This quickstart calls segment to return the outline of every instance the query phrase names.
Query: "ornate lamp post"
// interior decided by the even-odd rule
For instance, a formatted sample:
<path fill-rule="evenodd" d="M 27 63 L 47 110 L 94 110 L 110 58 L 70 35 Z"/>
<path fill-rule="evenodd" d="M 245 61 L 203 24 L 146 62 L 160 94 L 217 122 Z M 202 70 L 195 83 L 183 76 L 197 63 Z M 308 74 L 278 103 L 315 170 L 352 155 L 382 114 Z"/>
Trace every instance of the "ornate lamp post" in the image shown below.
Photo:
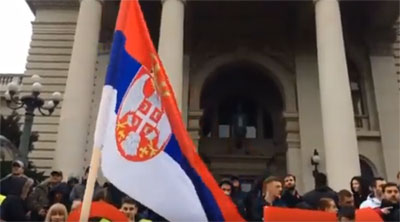
<path fill-rule="evenodd" d="M 313 173 L 314 179 L 319 172 L 318 169 L 318 166 L 320 162 L 320 157 L 318 152 L 315 148 L 313 154 L 313 156 L 311 158 L 311 163 L 314 167 Z"/>
<path fill-rule="evenodd" d="M 31 87 L 31 94 L 27 95 L 19 96 L 20 86 L 15 82 L 10 82 L 7 86 L 7 90 L 5 93 L 5 97 L 7 105 L 10 109 L 16 110 L 21 109 L 25 109 L 25 119 L 22 133 L 20 138 L 19 149 L 21 155 L 21 159 L 27 167 L 28 161 L 28 155 L 30 138 L 34 117 L 34 113 L 36 109 L 44 116 L 50 116 L 54 111 L 56 107 L 62 99 L 62 96 L 60 92 L 54 92 L 52 95 L 51 100 L 45 102 L 45 100 L 39 97 L 42 86 L 40 82 L 40 75 L 33 75 L 32 77 L 33 83 Z"/>

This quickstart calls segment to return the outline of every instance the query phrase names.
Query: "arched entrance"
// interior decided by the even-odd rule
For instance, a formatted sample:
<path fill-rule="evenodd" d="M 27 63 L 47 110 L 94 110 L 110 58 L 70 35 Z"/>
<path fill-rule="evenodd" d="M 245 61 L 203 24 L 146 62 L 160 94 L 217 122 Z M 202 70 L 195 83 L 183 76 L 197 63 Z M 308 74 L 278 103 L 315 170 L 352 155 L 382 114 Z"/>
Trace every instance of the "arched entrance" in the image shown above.
<path fill-rule="evenodd" d="M 200 121 L 201 130 L 198 150 L 217 179 L 231 175 L 236 175 L 245 180 L 251 180 L 269 171 L 277 175 L 284 174 L 286 170 L 286 161 L 279 161 L 285 156 L 286 148 L 286 143 L 283 114 L 284 104 L 281 91 L 267 69 L 257 64 L 245 61 L 236 62 L 218 67 L 205 81 L 201 91 L 200 102 L 200 107 L 203 111 L 203 115 Z"/>
<path fill-rule="evenodd" d="M 367 157 L 360 155 L 359 156 L 360 162 L 361 176 L 366 180 L 367 184 L 371 184 L 376 174 L 376 168 L 372 161 L 367 158 Z"/>

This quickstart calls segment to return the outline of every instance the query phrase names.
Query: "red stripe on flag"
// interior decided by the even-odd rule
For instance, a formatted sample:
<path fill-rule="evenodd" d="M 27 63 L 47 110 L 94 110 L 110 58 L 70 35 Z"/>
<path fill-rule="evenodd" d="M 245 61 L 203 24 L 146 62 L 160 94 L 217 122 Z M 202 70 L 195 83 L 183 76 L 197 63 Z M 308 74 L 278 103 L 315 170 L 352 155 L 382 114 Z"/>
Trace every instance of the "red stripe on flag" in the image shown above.
<path fill-rule="evenodd" d="M 137 0 L 121 0 L 120 8 L 116 25 L 116 30 L 122 31 L 126 37 L 126 43 L 125 48 L 130 55 L 147 68 L 151 68 L 152 62 L 151 53 L 156 54 L 156 50 L 155 50 L 146 25 L 143 15 L 141 11 L 140 6 Z"/>

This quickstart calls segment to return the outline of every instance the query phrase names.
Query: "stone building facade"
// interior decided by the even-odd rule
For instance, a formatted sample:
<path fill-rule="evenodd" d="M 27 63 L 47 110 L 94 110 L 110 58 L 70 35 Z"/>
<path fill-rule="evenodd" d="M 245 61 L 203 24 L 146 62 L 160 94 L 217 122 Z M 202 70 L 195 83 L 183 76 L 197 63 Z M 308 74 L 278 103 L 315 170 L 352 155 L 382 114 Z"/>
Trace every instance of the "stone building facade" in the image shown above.
<path fill-rule="evenodd" d="M 249 183 L 267 172 L 281 176 L 287 173 L 296 174 L 300 190 L 310 190 L 313 186 L 311 157 L 316 148 L 321 156 L 319 170 L 327 173 L 331 185 L 336 189 L 347 187 L 351 176 L 362 173 L 366 176 L 383 176 L 393 181 L 399 168 L 400 150 L 400 62 L 399 2 L 393 1 L 339 1 L 333 0 L 299 1 L 199 1 L 167 0 L 162 1 L 140 1 L 153 40 L 165 65 L 179 102 L 184 120 L 201 156 L 218 179 L 233 173 Z M 119 5 L 119 1 L 81 0 L 27 0 L 36 15 L 25 75 L 39 74 L 43 78 L 44 89 L 42 93 L 45 97 L 55 90 L 64 92 L 64 101 L 52 117 L 35 117 L 34 130 L 40 131 L 40 139 L 29 157 L 42 169 L 48 171 L 52 168 L 62 169 L 68 175 L 79 175 L 89 162 L 98 105 L 108 62 L 113 31 Z M 232 128 L 232 121 L 239 112 L 246 118 L 246 134 L 238 146 Z M 29 78 L 23 78 L 23 84 L 29 84 Z"/>

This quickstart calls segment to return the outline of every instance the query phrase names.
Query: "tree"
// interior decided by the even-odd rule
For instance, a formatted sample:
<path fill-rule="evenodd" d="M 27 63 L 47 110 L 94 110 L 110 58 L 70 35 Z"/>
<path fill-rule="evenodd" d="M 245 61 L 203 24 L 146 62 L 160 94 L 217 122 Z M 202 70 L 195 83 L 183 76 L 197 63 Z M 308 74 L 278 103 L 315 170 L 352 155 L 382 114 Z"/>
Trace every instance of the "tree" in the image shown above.
<path fill-rule="evenodd" d="M 21 117 L 18 113 L 14 111 L 13 113 L 6 117 L 7 116 L 0 115 L 0 123 L 1 125 L 0 130 L 0 134 L 8 139 L 15 147 L 19 147 L 20 139 L 22 132 L 20 129 L 20 121 Z M 43 181 L 45 177 L 43 172 L 38 172 L 37 168 L 34 165 L 30 160 L 27 167 L 26 165 L 25 174 L 32 178 L 37 182 Z M 11 171 L 12 163 L 10 162 L 3 162 L 2 164 L 0 177 L 4 177 L 6 175 Z M 30 136 L 29 148 L 29 152 L 34 149 L 34 142 L 38 141 L 39 136 L 38 132 L 32 132 Z"/>
<path fill-rule="evenodd" d="M 20 129 L 20 125 L 19 122 L 21 118 L 19 114 L 18 113 L 14 111 L 12 114 L 6 117 L 2 115 L 0 117 L 0 121 L 1 125 L 0 130 L 0 135 L 4 136 L 13 143 L 16 147 L 19 147 L 20 139 L 22 132 Z M 29 151 L 32 151 L 34 147 L 33 144 L 34 142 L 38 141 L 39 136 L 38 132 L 32 132 L 30 138 L 29 147 Z"/>

